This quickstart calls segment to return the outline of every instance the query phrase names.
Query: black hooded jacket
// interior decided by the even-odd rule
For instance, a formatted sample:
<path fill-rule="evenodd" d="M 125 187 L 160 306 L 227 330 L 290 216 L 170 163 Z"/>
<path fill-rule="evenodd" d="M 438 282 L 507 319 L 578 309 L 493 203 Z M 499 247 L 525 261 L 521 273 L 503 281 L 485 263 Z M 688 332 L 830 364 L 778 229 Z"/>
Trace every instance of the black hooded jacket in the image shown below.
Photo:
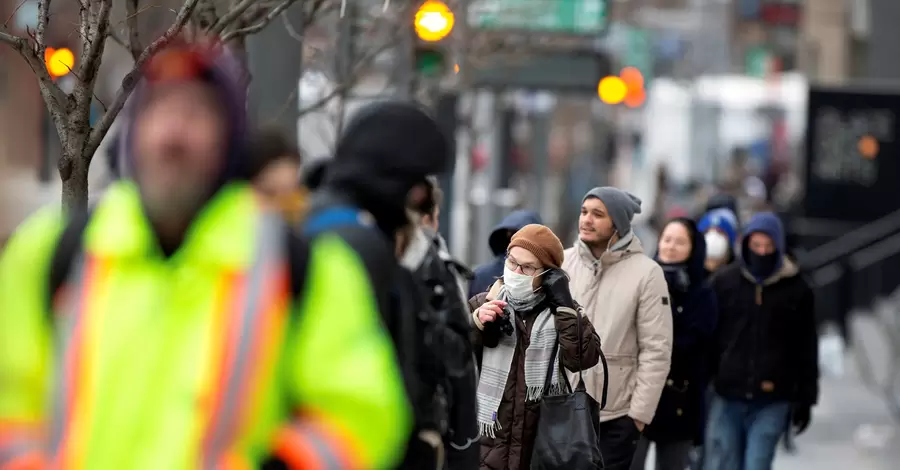
<path fill-rule="evenodd" d="M 452 157 L 450 142 L 432 118 L 415 103 L 390 101 L 371 104 L 358 112 L 347 125 L 338 143 L 335 158 L 329 162 L 312 201 L 310 214 L 336 206 L 351 206 L 370 213 L 378 230 L 357 226 L 339 227 L 333 231 L 356 250 L 369 268 L 370 277 L 386 326 L 393 338 L 415 413 L 416 425 L 414 432 L 437 427 L 430 409 L 434 398 L 422 379 L 420 362 L 428 354 L 417 350 L 422 336 L 417 319 L 429 303 L 428 292 L 419 276 L 400 266 L 394 252 L 394 238 L 396 231 L 410 223 L 406 210 L 408 193 L 415 185 L 425 181 L 426 176 L 443 172 L 448 166 Z M 473 413 L 476 378 L 473 365 L 469 373 L 450 386 L 450 416 L 445 418 L 454 428 L 444 438 L 447 464 L 450 469 L 468 469 L 477 467 L 479 446 L 471 445 L 477 436 L 477 423 Z M 400 468 L 422 470 L 434 467 L 435 457 L 432 449 L 414 435 Z"/>
<path fill-rule="evenodd" d="M 686 218 L 675 218 L 668 223 L 680 223 L 686 227 L 691 235 L 692 249 L 687 262 L 679 265 L 668 265 L 660 262 L 666 275 L 672 304 L 674 342 L 670 371 L 653 421 L 644 432 L 649 439 L 659 442 L 688 441 L 702 443 L 706 412 L 705 394 L 710 378 L 709 363 L 713 348 L 718 312 L 717 300 L 713 290 L 707 283 L 704 265 L 706 246 L 704 238 L 693 221 Z"/>

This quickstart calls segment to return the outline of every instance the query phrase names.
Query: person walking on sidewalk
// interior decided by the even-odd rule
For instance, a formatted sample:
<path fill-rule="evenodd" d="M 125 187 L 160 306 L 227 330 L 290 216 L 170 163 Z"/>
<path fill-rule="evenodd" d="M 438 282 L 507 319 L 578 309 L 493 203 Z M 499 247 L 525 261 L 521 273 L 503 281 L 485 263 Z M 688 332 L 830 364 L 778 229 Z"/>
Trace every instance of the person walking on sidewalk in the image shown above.
<path fill-rule="evenodd" d="M 656 259 L 664 271 L 672 302 L 674 341 L 671 368 L 653 421 L 645 430 L 632 465 L 632 470 L 643 470 L 650 441 L 656 444 L 656 470 L 683 470 L 688 467 L 692 448 L 702 444 L 705 424 L 706 392 L 709 377 L 707 365 L 718 312 L 714 293 L 705 281 L 706 275 L 704 270 L 705 240 L 691 219 L 677 218 L 666 223 L 660 237 Z"/>
<path fill-rule="evenodd" d="M 771 211 L 755 214 L 744 229 L 739 262 L 726 267 L 711 279 L 719 303 L 719 318 L 715 341 L 716 372 L 714 378 L 715 394 L 711 406 L 705 445 L 705 470 L 771 470 L 778 441 L 790 426 L 799 434 L 810 424 L 811 410 L 818 398 L 818 345 L 812 291 L 794 263 L 785 255 L 785 234 L 780 220 Z"/>
<path fill-rule="evenodd" d="M 502 279 L 495 282 L 490 291 L 476 296 L 469 301 L 476 329 L 473 342 L 481 354 L 481 374 L 477 390 L 479 423 L 481 427 L 481 470 L 529 470 L 538 425 L 541 397 L 545 394 L 544 385 L 554 346 L 558 345 L 561 365 L 572 371 L 592 367 L 598 363 L 601 354 L 600 339 L 570 293 L 568 276 L 560 269 L 564 252 L 562 244 L 548 227 L 531 223 L 516 232 L 510 242 Z M 565 371 L 557 370 L 550 382 L 551 394 L 561 393 Z"/>
<path fill-rule="evenodd" d="M 673 338 L 669 291 L 662 268 L 644 253 L 641 243 L 632 230 L 631 220 L 641 209 L 640 199 L 615 187 L 596 187 L 584 195 L 579 220 L 579 238 L 573 247 L 566 250 L 563 268 L 571 275 L 574 299 L 584 306 L 586 314 L 604 342 L 604 350 L 609 366 L 609 392 L 607 406 L 600 414 L 600 448 L 608 470 L 629 470 L 642 430 L 652 421 L 669 372 Z M 602 392 L 603 370 L 596 367 L 584 375 L 589 394 L 599 402 Z"/>

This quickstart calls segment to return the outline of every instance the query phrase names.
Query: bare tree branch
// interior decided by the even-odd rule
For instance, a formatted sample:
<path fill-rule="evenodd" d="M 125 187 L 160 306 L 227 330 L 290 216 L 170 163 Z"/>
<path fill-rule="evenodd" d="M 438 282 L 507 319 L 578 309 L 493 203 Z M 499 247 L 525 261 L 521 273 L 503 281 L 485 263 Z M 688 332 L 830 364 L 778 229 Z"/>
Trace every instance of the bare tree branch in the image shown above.
<path fill-rule="evenodd" d="M 39 16 L 37 29 L 33 38 L 33 43 L 27 38 L 14 35 L 0 30 L 0 41 L 8 45 L 22 57 L 35 74 L 38 79 L 40 90 L 43 98 L 47 104 L 51 114 L 55 120 L 62 117 L 66 113 L 68 97 L 53 80 L 46 69 L 44 58 L 46 49 L 43 43 L 44 31 L 49 20 L 49 0 L 40 0 L 39 5 Z"/>
<path fill-rule="evenodd" d="M 7 18 L 3 25 L 4 28 L 7 28 L 9 23 L 15 16 L 21 8 L 26 2 L 28 0 L 20 0 L 20 1 Z"/>
<path fill-rule="evenodd" d="M 131 54 L 132 57 L 135 61 L 139 56 L 143 49 L 140 43 L 138 25 L 138 17 L 140 0 L 126 0 L 126 18 L 125 18 L 127 33 L 127 48 Z"/>
<path fill-rule="evenodd" d="M 38 22 L 35 36 L 36 46 L 36 54 L 41 60 L 45 56 L 46 48 L 44 39 L 46 27 L 49 22 L 49 12 L 51 0 L 40 0 L 38 4 Z"/>
<path fill-rule="evenodd" d="M 239 20 L 248 8 L 260 1 L 258 0 L 241 0 L 234 6 L 213 25 L 209 30 L 212 35 L 217 36 L 221 34 L 226 27 Z M 288 6 L 297 0 L 287 0 Z"/>
<path fill-rule="evenodd" d="M 141 68 L 151 56 L 170 42 L 181 30 L 188 21 L 200 0 L 186 0 L 178 12 L 173 23 L 163 35 L 148 46 L 135 61 L 134 68 L 123 78 L 121 87 L 110 106 L 95 126 L 91 129 L 85 149 L 86 154 L 90 159 L 96 151 L 115 119 L 125 104 L 138 82 Z"/>
<path fill-rule="evenodd" d="M 258 32 L 265 28 L 266 26 L 283 12 L 297 0 L 284 0 L 280 4 L 273 8 L 257 23 L 248 27 L 241 28 L 224 33 L 222 36 L 222 41 L 230 41 L 242 36 L 253 34 Z"/>
<path fill-rule="evenodd" d="M 24 38 L 4 32 L 5 31 L 0 30 L 0 42 L 2 42 L 17 50 L 27 44 L 27 40 Z"/>

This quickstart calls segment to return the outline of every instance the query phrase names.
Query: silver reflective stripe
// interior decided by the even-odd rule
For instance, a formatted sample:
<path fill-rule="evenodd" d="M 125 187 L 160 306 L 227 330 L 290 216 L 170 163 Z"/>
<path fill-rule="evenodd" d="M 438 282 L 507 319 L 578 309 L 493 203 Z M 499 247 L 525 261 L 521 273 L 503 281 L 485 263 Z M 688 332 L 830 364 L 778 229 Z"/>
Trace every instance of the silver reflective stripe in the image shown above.
<path fill-rule="evenodd" d="M 317 455 L 321 460 L 324 465 L 323 470 L 346 470 L 339 456 L 335 453 L 335 449 L 321 436 L 313 430 L 300 426 L 294 427 L 303 437 L 307 438 Z"/>
<path fill-rule="evenodd" d="M 233 363 L 227 364 L 224 373 L 230 374 L 221 403 L 213 418 L 209 446 L 206 450 L 205 468 L 213 469 L 218 466 L 219 460 L 232 444 L 235 436 L 240 430 L 238 420 L 242 402 L 246 400 L 245 392 L 249 386 L 250 376 L 254 369 L 250 361 L 255 347 L 254 340 L 260 339 L 259 329 L 262 323 L 260 316 L 268 310 L 258 311 L 261 298 L 266 292 L 267 288 L 274 279 L 270 276 L 285 258 L 285 227 L 279 216 L 267 213 L 262 215 L 257 233 L 253 262 L 246 273 L 246 288 L 243 304 L 236 307 L 232 314 L 232 323 L 241 325 L 234 332 L 238 338 L 230 338 L 226 345 L 237 345 Z"/>
<path fill-rule="evenodd" d="M 16 459 L 25 455 L 31 452 L 40 450 L 40 446 L 36 442 L 25 440 L 17 440 L 0 447 L 0 466 L 6 465 L 12 462 Z"/>
<path fill-rule="evenodd" d="M 52 390 L 52 412 L 50 434 L 50 450 L 54 456 L 61 451 L 66 428 L 68 424 L 66 420 L 70 413 L 73 404 L 67 402 L 67 397 L 71 397 L 73 382 L 76 378 L 72 374 L 77 374 L 77 370 L 71 370 L 67 368 L 67 358 L 71 357 L 77 345 L 73 343 L 73 336 L 81 320 L 84 313 L 81 308 L 88 286 L 84 285 L 86 270 L 88 265 L 84 253 L 79 253 L 74 259 L 67 282 L 63 284 L 65 291 L 62 304 L 53 306 L 52 318 L 56 325 L 55 330 L 56 334 L 54 386 Z"/>

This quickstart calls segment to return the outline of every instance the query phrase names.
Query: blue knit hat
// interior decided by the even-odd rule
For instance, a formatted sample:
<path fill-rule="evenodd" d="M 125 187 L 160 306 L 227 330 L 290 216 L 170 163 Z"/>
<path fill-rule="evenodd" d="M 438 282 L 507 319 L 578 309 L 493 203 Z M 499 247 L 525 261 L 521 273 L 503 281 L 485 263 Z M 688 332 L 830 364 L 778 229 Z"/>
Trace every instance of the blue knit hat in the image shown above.
<path fill-rule="evenodd" d="M 698 229 L 701 233 L 705 233 L 712 229 L 716 229 L 724 233 L 727 237 L 729 241 L 729 245 L 733 247 L 737 239 L 737 217 L 731 210 L 724 208 L 718 208 L 710 211 L 703 215 L 698 224 Z"/>

